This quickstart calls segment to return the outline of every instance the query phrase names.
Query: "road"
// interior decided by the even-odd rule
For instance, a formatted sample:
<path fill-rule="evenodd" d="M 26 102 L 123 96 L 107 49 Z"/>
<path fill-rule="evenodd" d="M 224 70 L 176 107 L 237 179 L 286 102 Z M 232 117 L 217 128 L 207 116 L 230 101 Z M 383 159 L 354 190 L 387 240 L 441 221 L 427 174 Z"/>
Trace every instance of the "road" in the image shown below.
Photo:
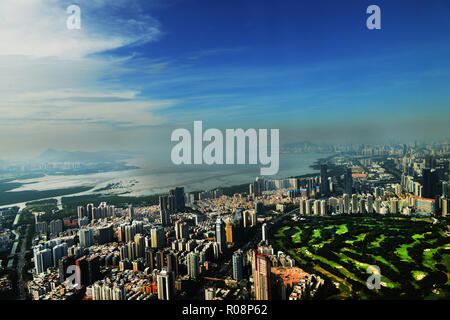
<path fill-rule="evenodd" d="M 23 278 L 22 270 L 25 265 L 26 244 L 26 239 L 29 231 L 28 228 L 26 234 L 22 239 L 21 246 L 21 250 L 18 256 L 17 270 L 18 276 L 19 299 L 20 300 L 25 300 L 26 298 L 26 283 Z"/>

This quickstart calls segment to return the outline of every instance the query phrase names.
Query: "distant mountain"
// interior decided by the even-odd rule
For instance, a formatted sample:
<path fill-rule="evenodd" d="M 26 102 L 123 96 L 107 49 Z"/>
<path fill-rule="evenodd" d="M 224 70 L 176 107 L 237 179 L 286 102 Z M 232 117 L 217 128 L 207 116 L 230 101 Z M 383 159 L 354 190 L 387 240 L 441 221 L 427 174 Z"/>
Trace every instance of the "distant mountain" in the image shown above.
<path fill-rule="evenodd" d="M 288 143 L 283 145 L 283 148 L 314 148 L 319 146 L 308 141 L 301 141 L 299 142 L 294 142 Z"/>
<path fill-rule="evenodd" d="M 283 145 L 280 149 L 281 152 L 291 153 L 291 152 L 295 153 L 308 152 L 329 152 L 333 150 L 332 147 L 326 144 L 315 144 L 308 141 L 302 141 L 298 142 L 294 142 L 288 143 Z"/>
<path fill-rule="evenodd" d="M 82 163 L 97 162 L 114 162 L 131 158 L 134 156 L 134 153 L 121 151 L 102 151 L 94 152 L 72 151 L 67 151 L 51 149 L 48 149 L 39 155 L 37 159 L 43 162 L 78 162 Z"/>

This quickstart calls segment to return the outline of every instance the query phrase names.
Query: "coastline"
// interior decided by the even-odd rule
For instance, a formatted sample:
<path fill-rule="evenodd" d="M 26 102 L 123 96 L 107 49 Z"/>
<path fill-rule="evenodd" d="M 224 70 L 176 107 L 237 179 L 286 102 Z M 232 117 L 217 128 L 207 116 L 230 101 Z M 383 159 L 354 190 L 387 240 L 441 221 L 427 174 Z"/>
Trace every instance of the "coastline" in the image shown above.
<path fill-rule="evenodd" d="M 65 192 L 68 188 L 64 188 L 52 190 L 48 190 L 59 194 L 55 196 L 45 197 L 40 198 L 36 197 L 32 197 L 32 199 L 15 203 L 0 205 L 0 208 L 10 207 L 20 205 L 20 207 L 24 207 L 27 203 L 41 201 L 56 199 L 63 206 L 72 207 L 74 202 L 78 201 L 82 204 L 94 202 L 109 201 L 114 203 L 123 205 L 128 204 L 143 204 L 152 205 L 158 203 L 158 197 L 167 193 L 168 192 L 158 192 L 145 195 L 130 195 L 125 192 L 123 193 L 104 193 L 109 189 L 104 187 L 99 189 L 98 185 L 93 187 L 86 187 L 80 192 L 69 194 Z M 322 157 L 315 159 L 313 163 L 309 164 L 308 168 L 311 172 L 299 175 L 287 175 L 283 177 L 278 177 L 275 179 L 302 178 L 317 176 L 320 162 L 329 160 L 335 154 L 324 153 Z M 234 184 L 227 186 L 219 185 L 206 189 L 207 190 L 213 190 L 219 188 L 223 189 L 224 195 L 232 195 L 236 193 L 248 192 L 248 185 L 253 182 L 249 180 L 241 184 Z M 199 190 L 187 191 L 188 193 L 197 194 L 205 190 L 200 188 Z M 300 155 L 306 153 L 292 153 L 289 155 Z M 103 191 L 103 193 L 95 192 L 96 191 Z"/>

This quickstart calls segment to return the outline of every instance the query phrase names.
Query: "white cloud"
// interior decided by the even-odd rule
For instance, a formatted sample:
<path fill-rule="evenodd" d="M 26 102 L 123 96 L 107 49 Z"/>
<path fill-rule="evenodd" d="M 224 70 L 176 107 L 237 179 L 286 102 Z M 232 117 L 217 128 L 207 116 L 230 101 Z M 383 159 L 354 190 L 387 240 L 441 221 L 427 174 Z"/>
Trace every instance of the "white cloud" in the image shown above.
<path fill-rule="evenodd" d="M 67 15 L 66 8 L 73 2 L 61 0 L 0 0 L 0 38 L 2 42 L 0 49 L 0 125 L 3 138 L 0 142 L 0 147 L 13 151 L 31 148 L 42 149 L 64 145 L 69 149 L 73 146 L 80 149 L 85 145 L 92 149 L 97 144 L 105 144 L 114 134 L 115 138 L 110 144 L 127 143 L 127 137 L 136 137 L 136 133 L 125 133 L 120 137 L 122 129 L 127 131 L 146 126 L 156 126 L 167 122 L 166 118 L 154 111 L 175 105 L 175 100 L 147 100 L 141 97 L 139 89 L 126 87 L 120 80 L 121 75 L 131 71 L 125 67 L 129 57 L 113 58 L 94 54 L 131 45 L 135 45 L 158 40 L 162 33 L 158 22 L 139 8 L 138 3 L 121 0 L 108 1 L 100 0 L 76 0 L 82 11 L 82 24 L 80 30 L 67 30 L 66 25 Z"/>
<path fill-rule="evenodd" d="M 1 0 L 0 5 L 0 38 L 5 45 L 0 46 L 0 55 L 20 55 L 32 57 L 47 57 L 52 56 L 65 59 L 83 57 L 87 55 L 117 48 L 127 45 L 157 40 L 161 34 L 158 22 L 150 16 L 137 13 L 137 18 L 129 19 L 125 17 L 114 18 L 107 15 L 108 10 L 115 9 L 121 9 L 126 7 L 126 1 L 78 1 L 81 11 L 81 30 L 69 30 L 65 24 L 69 16 L 66 11 L 68 5 L 64 5 L 65 1 L 49 0 Z"/>

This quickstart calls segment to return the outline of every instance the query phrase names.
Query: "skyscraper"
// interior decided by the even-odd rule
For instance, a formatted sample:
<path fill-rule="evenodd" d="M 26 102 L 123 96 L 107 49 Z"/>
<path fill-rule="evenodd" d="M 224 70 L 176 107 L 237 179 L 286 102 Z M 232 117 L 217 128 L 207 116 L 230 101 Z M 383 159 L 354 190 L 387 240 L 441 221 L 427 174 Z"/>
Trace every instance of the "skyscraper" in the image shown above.
<path fill-rule="evenodd" d="M 33 250 L 34 252 L 34 260 L 36 273 L 41 274 L 39 273 L 43 273 L 48 269 L 46 268 L 52 267 L 52 262 L 53 264 L 52 257 L 52 252 L 51 250 L 47 248 L 47 249 L 40 250 L 39 246 Z"/>
<path fill-rule="evenodd" d="M 321 180 L 320 191 L 322 195 L 327 196 L 329 195 L 328 180 L 327 165 L 326 163 L 322 163 L 320 167 L 320 172 Z"/>
<path fill-rule="evenodd" d="M 183 220 L 179 220 L 175 222 L 175 231 L 176 239 L 183 239 L 183 238 L 187 239 L 188 237 L 188 227 L 187 223 L 182 221 Z"/>
<path fill-rule="evenodd" d="M 68 267 L 75 264 L 75 258 L 72 256 L 65 256 L 60 259 L 58 265 L 58 269 L 60 281 L 62 282 L 66 281 L 66 278 L 70 275 L 68 272 Z"/>
<path fill-rule="evenodd" d="M 168 206 L 169 211 L 178 212 L 183 212 L 185 209 L 184 187 L 177 187 L 173 189 L 169 189 Z"/>
<path fill-rule="evenodd" d="M 353 183 L 352 174 L 352 170 L 351 168 L 347 168 L 346 171 L 344 178 L 344 193 L 348 194 L 350 197 L 352 194 L 352 187 Z"/>
<path fill-rule="evenodd" d="M 262 240 L 265 241 L 267 240 L 268 231 L 268 227 L 267 223 L 264 223 L 262 226 Z"/>
<path fill-rule="evenodd" d="M 260 253 L 256 250 L 252 250 L 252 272 L 254 284 L 255 296 L 255 300 L 270 300 L 271 296 L 271 262 L 268 256 Z"/>
<path fill-rule="evenodd" d="M 63 224 L 62 220 L 58 219 L 54 220 L 52 220 L 49 225 L 49 230 L 51 234 L 57 235 L 63 231 Z"/>
<path fill-rule="evenodd" d="M 128 211 L 127 213 L 129 218 L 134 218 L 134 209 L 131 204 L 130 206 L 129 204 Z"/>
<path fill-rule="evenodd" d="M 160 213 L 161 225 L 164 227 L 169 225 L 170 223 L 170 219 L 169 212 L 166 210 L 161 210 Z"/>
<path fill-rule="evenodd" d="M 159 203 L 160 209 L 161 211 L 166 210 L 168 210 L 168 196 L 162 195 L 160 196 L 159 197 Z"/>
<path fill-rule="evenodd" d="M 234 226 L 232 222 L 230 221 L 226 223 L 226 228 L 225 226 L 226 234 L 226 241 L 227 243 L 231 243 L 234 242 Z"/>
<path fill-rule="evenodd" d="M 101 278 L 100 267 L 100 257 L 97 255 L 93 255 L 95 256 L 92 256 L 87 259 L 88 273 L 88 283 L 91 284 L 100 279 Z"/>
<path fill-rule="evenodd" d="M 68 247 L 66 243 L 62 243 L 58 245 L 57 245 L 52 249 L 53 253 L 53 265 L 54 267 L 58 267 L 59 266 L 59 262 L 62 257 L 67 256 L 68 252 Z"/>
<path fill-rule="evenodd" d="M 263 202 L 259 201 L 255 203 L 255 213 L 258 214 L 263 214 L 264 212 L 264 206 Z"/>
<path fill-rule="evenodd" d="M 374 203 L 374 199 L 373 195 L 369 195 L 367 201 L 368 199 L 367 205 L 367 209 L 368 213 L 372 214 L 374 211 L 373 205 Z"/>
<path fill-rule="evenodd" d="M 323 216 L 327 215 L 328 211 L 327 204 L 326 200 L 320 200 L 320 215 Z"/>
<path fill-rule="evenodd" d="M 221 251 L 225 248 L 226 242 L 225 224 L 224 224 L 223 220 L 219 217 L 216 221 L 216 225 L 215 229 L 216 233 L 216 241 L 219 245 Z"/>
<path fill-rule="evenodd" d="M 358 199 L 357 194 L 353 194 L 351 198 L 351 204 L 352 214 L 354 214 L 358 213 Z"/>
<path fill-rule="evenodd" d="M 152 247 L 155 248 L 160 248 L 164 246 L 165 244 L 165 239 L 164 230 L 160 227 L 155 227 L 151 229 L 151 239 Z"/>
<path fill-rule="evenodd" d="M 83 248 L 89 247 L 93 245 L 94 243 L 94 234 L 93 229 L 89 228 L 84 228 L 79 230 L 79 235 L 80 247 Z"/>
<path fill-rule="evenodd" d="M 160 300 L 172 300 L 174 295 L 174 291 L 175 283 L 173 272 L 168 270 L 164 267 L 157 275 L 158 298 Z"/>
<path fill-rule="evenodd" d="M 187 262 L 188 276 L 193 279 L 197 279 L 199 274 L 199 254 L 196 252 L 190 252 L 187 256 Z"/>
<path fill-rule="evenodd" d="M 99 244 L 103 244 L 114 241 L 113 240 L 113 237 L 114 233 L 112 224 L 104 226 L 98 228 L 97 230 L 98 234 L 98 242 Z"/>
<path fill-rule="evenodd" d="M 422 172 L 422 187 L 423 185 L 422 197 L 427 198 L 434 199 L 437 193 L 436 194 L 437 189 L 438 177 L 436 170 L 432 170 L 428 168 L 424 168 Z"/>
<path fill-rule="evenodd" d="M 136 256 L 137 258 L 141 258 L 144 257 L 145 247 L 145 238 L 144 236 L 140 234 L 136 234 L 134 240 L 136 248 Z"/>
<path fill-rule="evenodd" d="M 86 256 L 83 256 L 75 261 L 76 267 L 76 275 L 77 283 L 81 285 L 82 286 L 87 286 L 89 283 L 89 269 L 87 260 Z"/>
<path fill-rule="evenodd" d="M 235 251 L 232 257 L 233 273 L 233 279 L 237 281 L 239 281 L 243 279 L 243 254 L 241 250 L 236 250 L 238 251 Z"/>

